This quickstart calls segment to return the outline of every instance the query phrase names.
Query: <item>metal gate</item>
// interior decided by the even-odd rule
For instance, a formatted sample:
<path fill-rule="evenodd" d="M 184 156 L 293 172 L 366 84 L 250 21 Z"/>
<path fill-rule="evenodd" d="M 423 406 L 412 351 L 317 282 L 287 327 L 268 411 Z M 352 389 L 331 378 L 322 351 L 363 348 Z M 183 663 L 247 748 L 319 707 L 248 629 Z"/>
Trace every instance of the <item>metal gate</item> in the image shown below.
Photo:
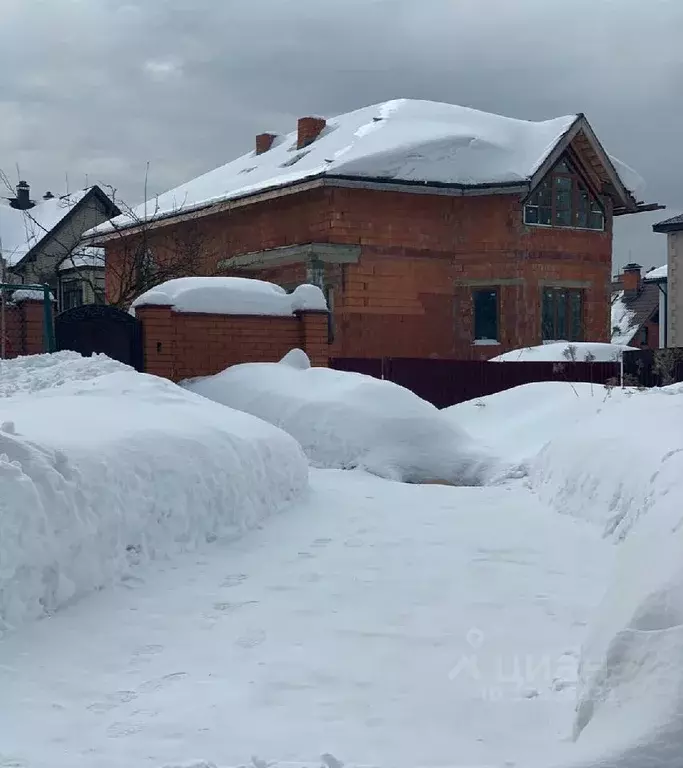
<path fill-rule="evenodd" d="M 102 353 L 142 372 L 144 364 L 142 346 L 142 329 L 140 321 L 125 311 L 106 305 L 93 304 L 72 308 L 56 316 L 55 324 L 56 345 L 58 350 L 72 350 L 87 356 L 97 353 Z"/>

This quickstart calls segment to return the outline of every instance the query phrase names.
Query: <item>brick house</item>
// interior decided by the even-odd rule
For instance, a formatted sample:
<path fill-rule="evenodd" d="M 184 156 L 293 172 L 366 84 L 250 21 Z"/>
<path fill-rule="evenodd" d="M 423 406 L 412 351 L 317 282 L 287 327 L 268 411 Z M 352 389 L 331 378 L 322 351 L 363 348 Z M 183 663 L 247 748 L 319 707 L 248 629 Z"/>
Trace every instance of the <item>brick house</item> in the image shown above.
<path fill-rule="evenodd" d="M 116 295 L 121 263 L 142 250 L 151 265 L 164 265 L 174 258 L 177 242 L 191 243 L 200 256 L 198 274 L 255 276 L 291 288 L 306 281 L 323 287 L 332 310 L 330 323 L 331 355 L 349 357 L 383 356 L 482 359 L 511 349 L 557 339 L 609 341 L 613 217 L 655 208 L 636 201 L 639 178 L 627 167 L 607 155 L 583 114 L 537 123 L 511 119 L 447 104 L 402 100 L 367 107 L 329 120 L 316 117 L 300 118 L 296 132 L 283 136 L 267 133 L 257 136 L 254 151 L 140 207 L 133 218 L 121 217 L 89 234 L 107 250 L 107 296 Z"/>
<path fill-rule="evenodd" d="M 611 315 L 612 343 L 623 344 L 644 349 L 658 349 L 666 346 L 666 266 L 651 270 L 643 275 L 641 264 L 629 263 L 623 268 L 622 273 L 614 278 L 612 284 L 612 310 Z"/>

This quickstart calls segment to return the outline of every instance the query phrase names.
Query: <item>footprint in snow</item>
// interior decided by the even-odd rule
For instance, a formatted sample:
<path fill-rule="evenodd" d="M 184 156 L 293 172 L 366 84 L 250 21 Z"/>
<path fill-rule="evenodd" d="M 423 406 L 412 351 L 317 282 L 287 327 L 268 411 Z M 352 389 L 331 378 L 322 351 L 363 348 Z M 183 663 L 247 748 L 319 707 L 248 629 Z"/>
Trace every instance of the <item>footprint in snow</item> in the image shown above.
<path fill-rule="evenodd" d="M 237 586 L 242 583 L 248 578 L 246 574 L 240 573 L 236 574 L 230 574 L 226 576 L 220 587 L 232 587 Z"/>

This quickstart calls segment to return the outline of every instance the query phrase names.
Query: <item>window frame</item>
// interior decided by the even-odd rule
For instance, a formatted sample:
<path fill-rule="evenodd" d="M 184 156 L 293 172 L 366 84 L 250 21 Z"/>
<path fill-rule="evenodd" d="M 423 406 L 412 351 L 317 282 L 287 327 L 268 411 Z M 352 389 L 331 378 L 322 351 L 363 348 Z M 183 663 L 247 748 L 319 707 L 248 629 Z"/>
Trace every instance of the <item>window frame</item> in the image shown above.
<path fill-rule="evenodd" d="M 84 305 L 84 291 L 83 280 L 76 278 L 68 278 L 61 281 L 61 286 L 60 297 L 61 301 L 60 310 L 64 311 Z M 66 296 L 75 296 L 78 292 L 80 299 L 79 303 L 73 304 L 69 303 L 67 306 Z"/>
<path fill-rule="evenodd" d="M 605 207 L 599 195 L 592 190 L 591 186 L 577 169 L 576 164 L 564 154 L 535 189 L 525 199 L 523 205 L 523 219 L 525 226 L 550 228 L 573 229 L 592 232 L 607 232 L 607 217 Z M 558 188 L 569 179 L 571 183 L 570 209 L 558 208 Z M 579 225 L 579 217 L 583 211 L 581 204 L 583 191 L 587 196 L 586 225 Z M 549 183 L 550 189 L 550 205 L 540 205 L 540 197 Z M 558 223 L 558 211 L 570 210 L 570 223 Z M 601 227 L 591 227 L 591 217 L 596 214 L 601 214 Z M 550 223 L 542 221 L 541 211 L 550 209 Z M 529 220 L 530 209 L 535 209 L 537 221 Z M 531 203 L 535 197 L 539 203 Z"/>
<path fill-rule="evenodd" d="M 555 285 L 541 287 L 541 339 L 544 344 L 555 341 L 580 342 L 585 339 L 585 290 L 578 288 L 573 288 Z M 546 335 L 546 298 L 549 293 L 553 294 L 552 310 L 553 320 L 552 335 Z M 574 307 L 573 298 L 578 298 L 579 318 L 578 333 L 574 332 Z M 560 329 L 560 308 L 563 308 L 563 323 L 564 327 Z M 564 301 L 557 301 L 561 292 L 566 294 Z"/>
<path fill-rule="evenodd" d="M 483 346 L 500 344 L 501 325 L 500 298 L 500 286 L 492 285 L 490 286 L 478 286 L 471 289 L 472 315 L 472 338 L 473 344 Z M 477 337 L 477 308 L 476 295 L 482 293 L 495 294 L 495 338 L 483 337 Z"/>

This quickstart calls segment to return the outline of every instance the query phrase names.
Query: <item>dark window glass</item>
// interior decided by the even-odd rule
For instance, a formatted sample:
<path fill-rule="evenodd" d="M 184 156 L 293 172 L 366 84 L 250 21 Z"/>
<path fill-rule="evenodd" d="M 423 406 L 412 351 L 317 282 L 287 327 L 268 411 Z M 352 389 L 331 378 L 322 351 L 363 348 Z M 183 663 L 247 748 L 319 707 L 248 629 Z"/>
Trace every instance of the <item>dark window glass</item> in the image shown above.
<path fill-rule="evenodd" d="M 325 293 L 328 309 L 328 343 L 332 344 L 335 339 L 334 305 L 334 291 L 332 287 L 326 286 Z"/>
<path fill-rule="evenodd" d="M 474 291 L 473 296 L 474 318 L 474 336 L 475 340 L 481 340 L 498 341 L 498 294 L 496 289 L 484 289 Z"/>
<path fill-rule="evenodd" d="M 77 280 L 71 280 L 63 282 L 62 286 L 62 311 L 83 305 L 83 291 L 82 284 Z"/>
<path fill-rule="evenodd" d="M 604 212 L 598 200 L 593 196 L 569 161 L 563 159 L 555 167 L 552 172 L 537 188 L 530 196 L 525 207 L 525 223 L 549 226 L 570 227 L 599 230 L 604 230 L 605 226 Z"/>
<path fill-rule="evenodd" d="M 543 291 L 542 312 L 542 337 L 544 341 L 557 341 L 561 340 L 574 341 L 579 341 L 583 339 L 583 304 L 581 291 L 561 288 L 548 288 Z"/>

